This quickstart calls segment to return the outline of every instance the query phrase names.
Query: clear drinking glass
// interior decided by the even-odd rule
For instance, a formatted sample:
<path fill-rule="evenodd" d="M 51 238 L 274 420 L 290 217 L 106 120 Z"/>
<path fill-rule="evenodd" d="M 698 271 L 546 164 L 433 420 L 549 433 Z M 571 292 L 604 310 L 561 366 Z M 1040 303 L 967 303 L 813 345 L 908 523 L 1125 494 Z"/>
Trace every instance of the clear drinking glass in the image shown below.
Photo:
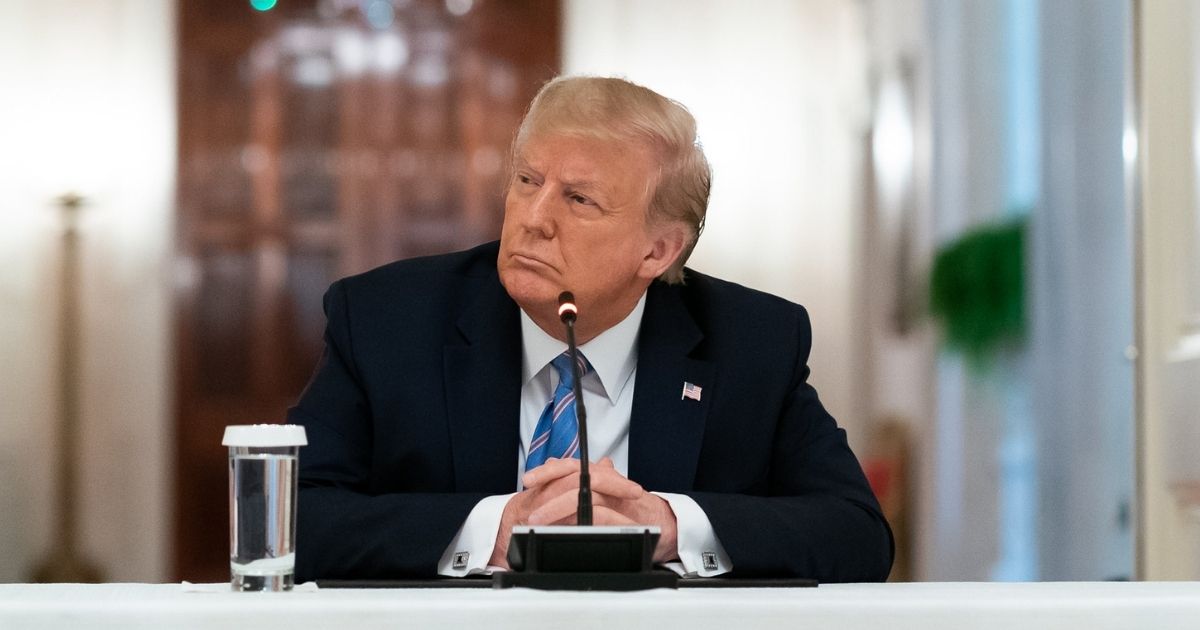
<path fill-rule="evenodd" d="M 307 444 L 304 426 L 263 424 L 227 426 L 222 444 L 229 447 L 230 542 L 231 584 L 234 591 L 272 591 L 291 590 L 294 582 L 298 457 L 300 447 Z"/>

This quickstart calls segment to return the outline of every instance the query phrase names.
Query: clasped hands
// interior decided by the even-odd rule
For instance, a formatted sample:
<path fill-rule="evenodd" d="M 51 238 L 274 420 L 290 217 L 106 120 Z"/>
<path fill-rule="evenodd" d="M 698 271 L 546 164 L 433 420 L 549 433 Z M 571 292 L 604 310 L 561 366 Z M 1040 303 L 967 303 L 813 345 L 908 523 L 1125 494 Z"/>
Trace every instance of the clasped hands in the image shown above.
<path fill-rule="evenodd" d="M 550 458 L 542 465 L 526 473 L 522 479 L 524 489 L 509 500 L 504 509 L 493 554 L 488 564 L 507 568 L 507 550 L 513 525 L 572 525 L 576 523 L 579 482 L 579 460 Z M 661 528 L 661 534 L 654 553 L 654 561 L 659 563 L 677 559 L 677 537 L 676 518 L 668 502 L 625 477 L 615 469 L 611 460 L 607 456 L 589 467 L 593 504 L 593 525 L 656 525 Z"/>

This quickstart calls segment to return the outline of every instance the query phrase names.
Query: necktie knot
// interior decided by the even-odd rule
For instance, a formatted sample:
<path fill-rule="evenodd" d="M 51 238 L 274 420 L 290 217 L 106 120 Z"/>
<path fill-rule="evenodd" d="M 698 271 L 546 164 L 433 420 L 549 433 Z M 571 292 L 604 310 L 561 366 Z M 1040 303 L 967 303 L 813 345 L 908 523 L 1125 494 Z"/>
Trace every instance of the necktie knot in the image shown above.
<path fill-rule="evenodd" d="M 564 387 L 569 389 L 574 387 L 574 376 L 571 366 L 569 352 L 565 351 L 551 361 L 551 365 L 556 371 L 559 378 L 559 388 Z M 579 373 L 581 377 L 587 375 L 591 370 L 591 365 L 581 353 L 578 353 L 579 365 Z"/>

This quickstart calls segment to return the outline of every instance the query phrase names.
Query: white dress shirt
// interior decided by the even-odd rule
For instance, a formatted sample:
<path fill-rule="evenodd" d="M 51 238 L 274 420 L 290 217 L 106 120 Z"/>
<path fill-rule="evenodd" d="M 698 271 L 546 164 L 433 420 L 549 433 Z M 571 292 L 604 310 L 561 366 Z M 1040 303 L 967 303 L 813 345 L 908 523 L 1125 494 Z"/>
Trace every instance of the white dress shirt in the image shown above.
<path fill-rule="evenodd" d="M 589 460 L 596 461 L 609 456 L 618 472 L 627 477 L 629 430 L 637 364 L 637 340 L 646 299 L 645 293 L 626 319 L 579 347 L 594 369 L 582 378 L 583 399 L 587 412 Z M 566 349 L 566 344 L 553 338 L 539 327 L 522 310 L 523 382 L 521 393 L 520 428 L 521 441 L 516 459 L 517 488 L 521 489 L 527 452 L 537 423 L 547 403 L 552 400 L 559 376 L 549 363 Z M 695 501 L 686 495 L 655 492 L 670 504 L 677 521 L 677 549 L 680 561 L 665 565 L 681 575 L 707 577 L 732 570 L 732 563 L 718 540 L 707 516 Z M 512 494 L 487 497 L 476 505 L 442 556 L 438 569 L 438 574 L 458 577 L 497 570 L 487 564 L 493 552 L 503 510 Z"/>

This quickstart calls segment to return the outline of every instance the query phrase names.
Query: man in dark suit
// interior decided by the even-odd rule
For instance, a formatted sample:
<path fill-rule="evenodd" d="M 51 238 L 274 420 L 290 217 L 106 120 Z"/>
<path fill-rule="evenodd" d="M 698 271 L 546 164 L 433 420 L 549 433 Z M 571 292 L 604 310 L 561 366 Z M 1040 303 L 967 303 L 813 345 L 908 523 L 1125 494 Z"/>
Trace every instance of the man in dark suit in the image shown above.
<path fill-rule="evenodd" d="M 581 382 L 588 411 L 596 524 L 656 524 L 663 530 L 654 559 L 685 575 L 801 576 L 832 582 L 886 579 L 892 560 L 892 535 L 844 436 L 807 383 L 811 328 L 803 307 L 683 268 L 707 211 L 710 170 L 695 137 L 695 122 L 683 107 L 647 89 L 619 79 L 560 78 L 543 87 L 517 133 L 501 240 L 461 253 L 399 262 L 335 283 L 326 295 L 326 352 L 289 420 L 306 426 L 310 443 L 301 458 L 297 579 L 465 575 L 503 568 L 512 525 L 574 523 L 578 473 L 573 394 L 560 357 L 566 336 L 557 315 L 559 293 L 572 290 L 580 307 L 576 332 L 584 362 Z"/>

